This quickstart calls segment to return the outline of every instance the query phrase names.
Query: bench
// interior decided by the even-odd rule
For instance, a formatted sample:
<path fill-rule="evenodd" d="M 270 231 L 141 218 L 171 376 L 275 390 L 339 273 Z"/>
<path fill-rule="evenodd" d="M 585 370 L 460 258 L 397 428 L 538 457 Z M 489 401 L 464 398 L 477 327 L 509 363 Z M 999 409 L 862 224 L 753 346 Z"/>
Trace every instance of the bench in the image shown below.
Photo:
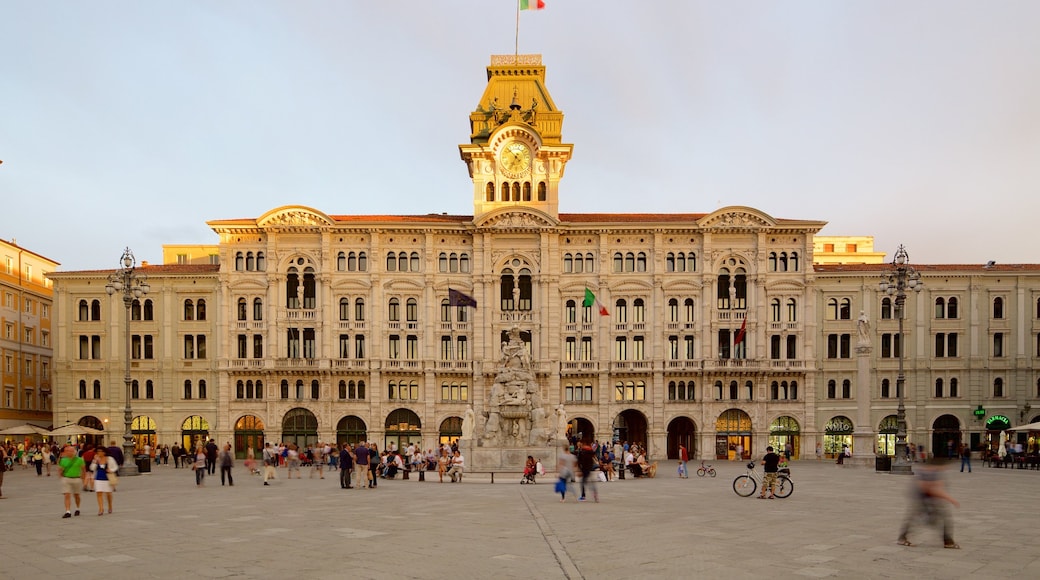
<path fill-rule="evenodd" d="M 476 474 L 490 475 L 490 483 L 495 484 L 495 477 L 496 473 L 500 475 L 507 475 L 511 473 L 517 477 L 517 481 L 523 480 L 523 471 L 509 470 L 474 470 L 464 469 L 462 473 L 458 477 L 458 481 L 461 482 L 463 477 Z"/>

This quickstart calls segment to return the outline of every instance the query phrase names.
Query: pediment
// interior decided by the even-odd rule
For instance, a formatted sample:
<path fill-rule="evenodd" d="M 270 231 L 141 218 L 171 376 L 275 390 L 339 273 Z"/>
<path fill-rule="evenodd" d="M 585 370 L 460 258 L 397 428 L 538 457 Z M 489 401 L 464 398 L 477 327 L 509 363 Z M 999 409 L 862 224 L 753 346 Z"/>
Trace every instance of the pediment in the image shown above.
<path fill-rule="evenodd" d="M 284 206 L 270 211 L 257 218 L 257 226 L 262 227 L 286 227 L 309 226 L 321 227 L 334 225 L 334 221 L 326 214 L 305 206 Z"/>
<path fill-rule="evenodd" d="M 415 281 L 403 279 L 392 279 L 386 281 L 383 285 L 383 289 L 387 291 L 402 292 L 421 292 L 425 289 L 425 285 L 420 281 Z"/>
<path fill-rule="evenodd" d="M 698 291 L 702 288 L 702 284 L 689 278 L 681 280 L 669 281 L 664 281 L 661 288 L 667 292 Z"/>
<path fill-rule="evenodd" d="M 553 228 L 557 226 L 558 222 L 542 212 L 529 208 L 520 209 L 510 208 L 497 210 L 489 213 L 482 217 L 475 225 L 479 228 L 504 229 L 534 229 Z"/>
<path fill-rule="evenodd" d="M 767 281 L 765 287 L 767 290 L 775 292 L 794 291 L 803 291 L 805 287 L 805 282 L 787 279 L 788 280 Z"/>
<path fill-rule="evenodd" d="M 228 288 L 232 290 L 253 291 L 266 291 L 269 285 L 266 277 L 246 276 L 235 276 L 229 278 L 228 284 Z"/>
<path fill-rule="evenodd" d="M 761 211 L 753 208 L 742 206 L 730 206 L 717 210 L 701 219 L 697 222 L 700 227 L 705 229 L 752 230 L 775 227 L 777 223 L 775 219 Z"/>

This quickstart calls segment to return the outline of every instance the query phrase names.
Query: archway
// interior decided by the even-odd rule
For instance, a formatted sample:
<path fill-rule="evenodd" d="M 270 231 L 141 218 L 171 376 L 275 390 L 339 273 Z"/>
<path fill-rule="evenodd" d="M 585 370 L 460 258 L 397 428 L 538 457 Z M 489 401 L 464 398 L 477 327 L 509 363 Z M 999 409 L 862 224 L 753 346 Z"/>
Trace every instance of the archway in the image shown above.
<path fill-rule="evenodd" d="M 567 437 L 568 441 L 575 440 L 592 443 L 595 439 L 595 429 L 593 424 L 589 419 L 582 417 L 576 417 L 568 421 Z"/>
<path fill-rule="evenodd" d="M 1001 434 L 1012 426 L 1008 417 L 1001 415 L 993 415 L 986 419 L 985 423 L 987 444 L 988 448 L 994 452 L 998 452 L 1001 442 Z"/>
<path fill-rule="evenodd" d="M 82 416 L 78 422 L 79 425 L 103 431 L 105 430 L 105 425 L 101 420 L 94 416 Z M 82 440 L 94 446 L 104 445 L 104 434 L 100 434 L 96 435 L 84 435 Z"/>
<path fill-rule="evenodd" d="M 615 419 L 613 427 L 614 431 L 613 435 L 615 440 L 626 441 L 631 444 L 637 444 L 643 449 L 647 449 L 647 421 L 644 415 L 640 412 L 633 409 L 629 409 L 620 413 Z"/>
<path fill-rule="evenodd" d="M 157 443 L 156 430 L 156 422 L 148 416 L 138 416 L 133 418 L 131 425 L 131 433 L 133 437 L 135 453 L 142 453 L 146 443 L 154 449 Z"/>
<path fill-rule="evenodd" d="M 856 452 L 852 447 L 854 426 L 851 420 L 844 416 L 836 416 L 829 421 L 825 427 L 824 444 L 824 452 L 826 457 L 835 459 L 842 450 L 844 445 L 848 445 L 851 451 Z"/>
<path fill-rule="evenodd" d="M 338 447 L 342 448 L 344 442 L 354 446 L 363 441 L 367 441 L 367 427 L 365 423 L 361 418 L 352 415 L 343 417 L 337 424 L 336 430 L 337 442 Z"/>
<path fill-rule="evenodd" d="M 190 452 L 194 451 L 198 447 L 204 444 L 208 438 L 210 428 L 208 422 L 202 416 L 195 415 L 187 417 L 181 426 L 182 436 L 182 447 Z"/>
<path fill-rule="evenodd" d="M 738 409 L 730 409 L 721 413 L 716 422 L 716 459 L 725 460 L 743 460 L 751 457 L 752 449 L 752 423 L 750 417 L 745 411 Z"/>
<path fill-rule="evenodd" d="M 234 449 L 237 458 L 241 459 L 246 458 L 248 449 L 252 448 L 254 452 L 254 458 L 263 450 L 265 441 L 264 434 L 264 424 L 261 419 L 253 415 L 245 415 L 239 419 L 235 424 L 234 433 Z"/>
<path fill-rule="evenodd" d="M 392 442 L 395 449 L 400 449 L 413 442 L 421 445 L 422 441 L 421 432 L 421 422 L 417 414 L 409 409 L 400 408 L 391 412 L 388 416 L 385 423 L 385 436 L 384 449 L 389 451 Z"/>
<path fill-rule="evenodd" d="M 898 419 L 896 415 L 888 415 L 879 423 L 877 442 L 877 453 L 880 455 L 894 456 L 896 451 L 896 436 L 898 429 Z"/>
<path fill-rule="evenodd" d="M 776 419 L 770 424 L 769 445 L 773 446 L 776 453 L 783 454 L 789 450 L 791 459 L 796 459 L 800 458 L 800 426 L 798 422 L 795 418 L 788 416 L 781 416 Z"/>
<path fill-rule="evenodd" d="M 310 411 L 304 408 L 295 408 L 290 410 L 283 416 L 282 425 L 282 442 L 295 444 L 299 449 L 304 449 L 309 445 L 313 445 L 317 443 L 318 422 L 316 416 Z"/>
<path fill-rule="evenodd" d="M 455 416 L 444 419 L 441 423 L 439 431 L 439 445 L 450 445 L 458 442 L 462 435 L 462 418 Z"/>
<path fill-rule="evenodd" d="M 693 420 L 685 416 L 675 417 L 669 424 L 667 431 L 667 448 L 666 450 L 668 459 L 680 459 L 679 444 L 686 447 L 688 455 L 691 459 L 697 456 L 696 443 L 696 428 Z"/>
<path fill-rule="evenodd" d="M 944 457 L 950 459 L 956 458 L 961 439 L 960 422 L 958 418 L 952 415 L 946 414 L 936 418 L 932 426 L 933 429 L 931 447 L 931 452 L 934 457 Z"/>

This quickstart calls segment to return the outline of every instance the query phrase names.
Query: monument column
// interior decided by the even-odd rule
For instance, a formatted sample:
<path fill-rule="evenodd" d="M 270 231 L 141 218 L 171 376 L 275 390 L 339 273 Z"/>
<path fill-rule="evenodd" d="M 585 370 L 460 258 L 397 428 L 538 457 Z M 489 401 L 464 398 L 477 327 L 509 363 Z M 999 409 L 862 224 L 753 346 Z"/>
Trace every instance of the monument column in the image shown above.
<path fill-rule="evenodd" d="M 871 378 L 870 367 L 872 348 L 870 338 L 869 322 L 865 314 L 861 311 L 857 324 L 858 332 L 858 341 L 856 347 L 857 366 L 856 385 L 856 393 L 857 409 L 853 439 L 851 464 L 859 466 L 874 466 L 876 439 L 870 414 L 871 408 Z M 850 459 L 846 459 L 846 463 L 850 463 Z"/>

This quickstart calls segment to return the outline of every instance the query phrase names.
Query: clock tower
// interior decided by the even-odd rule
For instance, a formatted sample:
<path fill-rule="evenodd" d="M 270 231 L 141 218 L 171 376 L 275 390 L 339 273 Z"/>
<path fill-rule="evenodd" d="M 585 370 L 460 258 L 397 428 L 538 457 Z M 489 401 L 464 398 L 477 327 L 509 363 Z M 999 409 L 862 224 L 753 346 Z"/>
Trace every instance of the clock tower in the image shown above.
<path fill-rule="evenodd" d="M 467 165 L 473 183 L 474 221 L 490 213 L 513 207 L 537 210 L 557 221 L 558 217 L 558 186 L 574 145 L 561 143 L 562 112 L 557 109 L 544 84 L 545 68 L 541 62 L 541 55 L 494 55 L 487 70 L 488 82 L 476 110 L 470 114 L 471 142 L 459 146 L 462 159 Z"/>

